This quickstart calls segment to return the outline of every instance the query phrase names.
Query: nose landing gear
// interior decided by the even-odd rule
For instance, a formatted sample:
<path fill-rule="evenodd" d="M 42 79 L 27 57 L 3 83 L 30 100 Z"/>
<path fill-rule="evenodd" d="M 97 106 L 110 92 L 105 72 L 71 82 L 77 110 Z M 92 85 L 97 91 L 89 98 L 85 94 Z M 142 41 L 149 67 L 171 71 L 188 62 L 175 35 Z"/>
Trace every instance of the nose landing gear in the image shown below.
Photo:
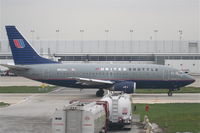
<path fill-rule="evenodd" d="M 96 93 L 96 96 L 99 97 L 103 97 L 104 95 L 104 90 L 103 89 L 99 89 Z"/>
<path fill-rule="evenodd" d="M 179 88 L 172 88 L 174 89 L 169 89 L 168 94 L 168 96 L 172 96 L 173 95 L 173 91 L 177 91 L 181 89 Z"/>

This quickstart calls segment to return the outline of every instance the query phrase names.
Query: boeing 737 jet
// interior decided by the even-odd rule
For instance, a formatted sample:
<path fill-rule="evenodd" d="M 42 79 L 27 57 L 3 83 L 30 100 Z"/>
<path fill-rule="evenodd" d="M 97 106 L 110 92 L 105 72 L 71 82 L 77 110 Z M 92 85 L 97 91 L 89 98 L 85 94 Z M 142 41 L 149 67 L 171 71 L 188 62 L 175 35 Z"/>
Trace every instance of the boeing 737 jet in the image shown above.
<path fill-rule="evenodd" d="M 138 64 L 92 64 L 88 63 L 78 64 L 64 64 L 41 57 L 31 46 L 25 38 L 18 31 L 15 26 L 6 26 L 6 29 L 10 47 L 12 52 L 13 58 L 15 65 L 2 64 L 2 66 L 8 67 L 12 72 L 24 77 L 34 80 L 49 84 L 67 87 L 78 88 L 82 89 L 86 88 L 90 88 L 99 89 L 96 93 L 97 96 L 104 96 L 104 89 L 116 91 L 122 91 L 126 93 L 135 93 L 135 87 L 138 89 L 142 88 L 147 89 L 151 88 L 156 89 L 169 89 L 168 95 L 171 96 L 173 90 L 177 90 L 184 86 L 188 85 L 196 81 L 189 75 L 176 69 L 164 65 Z"/>

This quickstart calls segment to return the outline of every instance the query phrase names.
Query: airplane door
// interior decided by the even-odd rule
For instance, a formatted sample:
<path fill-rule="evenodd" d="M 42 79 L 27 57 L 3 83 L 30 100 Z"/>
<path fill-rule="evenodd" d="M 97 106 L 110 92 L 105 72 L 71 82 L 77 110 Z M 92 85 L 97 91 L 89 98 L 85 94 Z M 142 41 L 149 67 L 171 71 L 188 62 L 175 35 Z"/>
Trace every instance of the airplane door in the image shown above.
<path fill-rule="evenodd" d="M 49 70 L 50 69 L 46 68 L 43 73 L 43 79 L 49 79 Z"/>
<path fill-rule="evenodd" d="M 113 78 L 113 71 L 109 71 L 108 78 L 111 79 Z"/>
<path fill-rule="evenodd" d="M 169 80 L 169 75 L 170 77 L 169 70 L 165 69 L 167 70 L 164 70 L 163 77 L 164 80 Z"/>

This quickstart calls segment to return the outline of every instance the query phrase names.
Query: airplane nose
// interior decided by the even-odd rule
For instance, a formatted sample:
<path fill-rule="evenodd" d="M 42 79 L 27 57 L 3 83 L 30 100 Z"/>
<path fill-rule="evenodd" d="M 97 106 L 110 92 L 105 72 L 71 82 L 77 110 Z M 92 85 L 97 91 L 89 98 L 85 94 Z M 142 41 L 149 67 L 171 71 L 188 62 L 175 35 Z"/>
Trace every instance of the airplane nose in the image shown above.
<path fill-rule="evenodd" d="M 193 77 L 189 75 L 187 75 L 187 79 L 190 83 L 190 84 L 194 82 L 195 82 L 195 81 L 194 77 Z"/>

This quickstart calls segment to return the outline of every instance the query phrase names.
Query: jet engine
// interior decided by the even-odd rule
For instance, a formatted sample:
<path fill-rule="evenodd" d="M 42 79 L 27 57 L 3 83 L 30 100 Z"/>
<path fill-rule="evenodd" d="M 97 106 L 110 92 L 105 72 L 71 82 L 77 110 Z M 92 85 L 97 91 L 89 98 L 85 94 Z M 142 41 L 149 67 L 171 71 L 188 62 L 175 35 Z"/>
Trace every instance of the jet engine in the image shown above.
<path fill-rule="evenodd" d="M 124 91 L 122 92 L 126 93 L 130 94 L 135 92 L 136 88 L 136 83 L 135 82 L 127 81 L 123 81 L 125 82 L 120 82 L 115 84 L 112 89 L 114 91 Z"/>

